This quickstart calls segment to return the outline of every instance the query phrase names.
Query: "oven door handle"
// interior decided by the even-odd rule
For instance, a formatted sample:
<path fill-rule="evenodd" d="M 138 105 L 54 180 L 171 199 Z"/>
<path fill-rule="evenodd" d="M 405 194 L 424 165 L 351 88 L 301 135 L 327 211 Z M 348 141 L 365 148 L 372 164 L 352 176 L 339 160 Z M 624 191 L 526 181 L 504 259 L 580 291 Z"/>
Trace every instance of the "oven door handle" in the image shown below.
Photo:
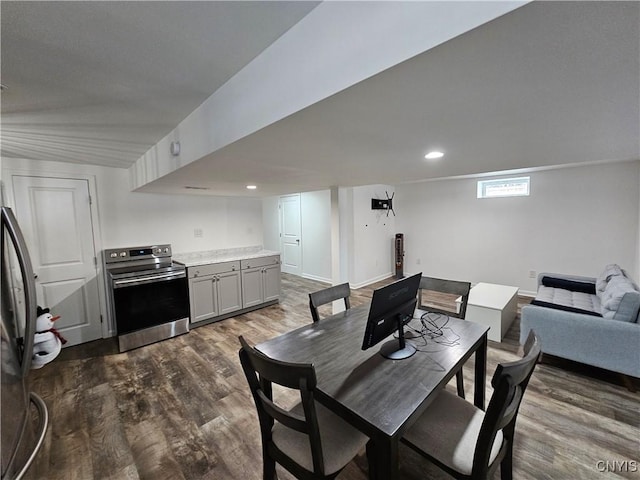
<path fill-rule="evenodd" d="M 136 285 L 155 282 L 158 281 L 164 281 L 176 279 L 181 278 L 186 278 L 186 272 L 177 272 L 179 273 L 169 274 L 153 275 L 128 279 L 113 280 L 113 288 L 119 288 Z"/>

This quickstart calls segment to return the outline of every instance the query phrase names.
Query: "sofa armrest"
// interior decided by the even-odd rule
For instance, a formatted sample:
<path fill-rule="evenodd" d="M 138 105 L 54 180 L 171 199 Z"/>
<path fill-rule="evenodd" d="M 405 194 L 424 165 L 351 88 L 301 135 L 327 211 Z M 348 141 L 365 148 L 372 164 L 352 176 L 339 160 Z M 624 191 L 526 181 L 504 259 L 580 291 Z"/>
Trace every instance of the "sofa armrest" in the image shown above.
<path fill-rule="evenodd" d="M 542 285 L 542 279 L 546 276 L 564 280 L 581 282 L 588 283 L 592 283 L 595 285 L 596 281 L 595 277 L 580 276 L 576 275 L 572 275 L 557 273 L 552 273 L 544 272 L 539 274 L 537 279 L 538 283 L 538 287 Z"/>
<path fill-rule="evenodd" d="M 623 322 L 582 314 L 551 309 L 539 306 L 527 305 L 521 309 L 520 342 L 524 342 L 530 330 L 534 330 L 540 339 L 542 351 L 548 354 L 640 378 L 640 324 Z"/>

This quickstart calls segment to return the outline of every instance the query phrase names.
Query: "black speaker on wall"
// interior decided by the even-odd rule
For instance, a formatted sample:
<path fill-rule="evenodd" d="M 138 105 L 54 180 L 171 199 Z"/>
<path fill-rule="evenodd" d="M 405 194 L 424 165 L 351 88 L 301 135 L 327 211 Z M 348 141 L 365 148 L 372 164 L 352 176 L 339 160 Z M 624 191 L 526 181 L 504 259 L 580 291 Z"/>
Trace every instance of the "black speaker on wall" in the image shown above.
<path fill-rule="evenodd" d="M 403 270 L 404 264 L 404 235 L 401 233 L 397 233 L 395 236 L 395 278 L 399 279 L 404 278 Z"/>

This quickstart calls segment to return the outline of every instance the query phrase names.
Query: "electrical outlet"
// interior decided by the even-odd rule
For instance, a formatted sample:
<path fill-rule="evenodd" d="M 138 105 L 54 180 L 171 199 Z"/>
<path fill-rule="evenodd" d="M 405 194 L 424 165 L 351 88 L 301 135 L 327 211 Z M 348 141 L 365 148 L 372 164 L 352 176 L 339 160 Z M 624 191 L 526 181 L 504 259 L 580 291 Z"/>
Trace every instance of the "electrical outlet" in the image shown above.
<path fill-rule="evenodd" d="M 202 238 L 203 236 L 203 230 L 200 228 L 195 228 L 194 231 L 194 237 L 197 238 Z"/>
<path fill-rule="evenodd" d="M 536 278 L 537 274 L 537 272 L 533 270 L 530 270 L 529 273 L 529 278 Z"/>

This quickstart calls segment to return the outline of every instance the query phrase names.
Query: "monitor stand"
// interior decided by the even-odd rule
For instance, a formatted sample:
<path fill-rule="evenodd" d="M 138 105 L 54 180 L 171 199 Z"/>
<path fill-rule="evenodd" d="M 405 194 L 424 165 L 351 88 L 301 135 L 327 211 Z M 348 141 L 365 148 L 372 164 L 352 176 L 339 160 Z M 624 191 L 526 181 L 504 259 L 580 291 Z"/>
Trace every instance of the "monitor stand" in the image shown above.
<path fill-rule="evenodd" d="M 399 337 L 397 341 L 394 339 L 384 343 L 380 348 L 379 352 L 384 358 L 395 360 L 405 359 L 410 357 L 416 353 L 416 348 L 410 343 L 405 342 L 404 333 L 404 321 L 406 317 L 399 314 L 397 318 L 398 325 L 397 329 Z"/>

